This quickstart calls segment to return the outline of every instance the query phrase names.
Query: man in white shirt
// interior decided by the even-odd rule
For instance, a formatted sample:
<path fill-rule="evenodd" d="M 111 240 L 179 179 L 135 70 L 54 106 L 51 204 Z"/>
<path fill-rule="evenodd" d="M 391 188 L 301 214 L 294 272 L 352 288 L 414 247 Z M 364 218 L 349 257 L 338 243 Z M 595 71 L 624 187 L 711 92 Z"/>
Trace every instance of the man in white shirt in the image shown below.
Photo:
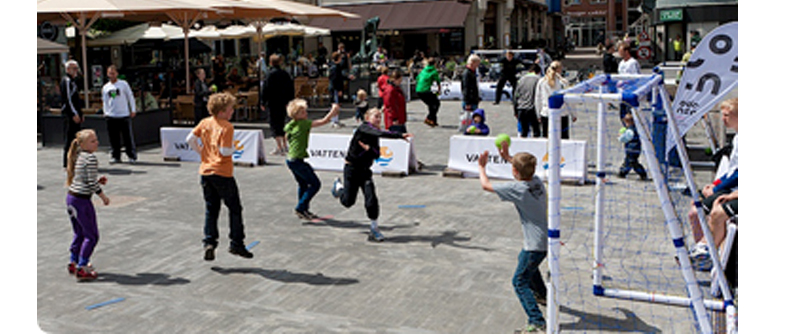
<path fill-rule="evenodd" d="M 640 66 L 637 60 L 631 56 L 631 46 L 623 42 L 618 48 L 618 53 L 622 59 L 618 65 L 618 74 L 641 74 Z M 625 116 L 630 112 L 630 107 L 625 103 L 620 103 L 620 120 L 624 126 L 625 124 L 623 120 Z"/>
<path fill-rule="evenodd" d="M 131 119 L 136 116 L 136 106 L 134 96 L 128 83 L 124 80 L 118 79 L 118 72 L 115 65 L 110 65 L 107 70 L 107 75 L 110 81 L 104 85 L 102 89 L 103 112 L 107 122 L 107 127 L 109 135 L 109 142 L 112 148 L 112 156 L 111 163 L 121 163 L 121 151 L 120 138 L 121 136 L 125 146 L 126 154 L 132 164 L 136 162 L 137 156 L 133 135 Z"/>

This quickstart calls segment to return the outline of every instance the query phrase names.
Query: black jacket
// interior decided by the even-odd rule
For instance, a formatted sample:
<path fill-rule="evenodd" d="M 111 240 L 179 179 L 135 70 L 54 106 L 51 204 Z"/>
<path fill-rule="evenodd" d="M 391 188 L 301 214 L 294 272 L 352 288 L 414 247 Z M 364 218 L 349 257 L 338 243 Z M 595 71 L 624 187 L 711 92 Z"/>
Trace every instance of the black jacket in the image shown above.
<path fill-rule="evenodd" d="M 479 90 L 477 77 L 476 72 L 469 69 L 464 69 L 462 76 L 461 84 L 462 100 L 467 104 L 478 104 L 480 100 L 480 94 Z"/>
<path fill-rule="evenodd" d="M 270 67 L 265 79 L 263 87 L 262 98 L 271 109 L 283 107 L 285 109 L 287 104 L 295 97 L 294 83 L 288 72 L 277 67 Z"/>
<path fill-rule="evenodd" d="M 343 67 L 343 61 L 338 64 L 332 62 L 329 68 L 329 90 L 344 91 L 345 70 Z"/>
<path fill-rule="evenodd" d="M 347 154 L 345 160 L 355 167 L 366 168 L 370 168 L 375 159 L 380 158 L 380 151 L 379 138 L 392 138 L 396 139 L 403 138 L 403 133 L 384 131 L 376 127 L 369 123 L 363 122 L 356 130 L 350 142 Z M 367 151 L 358 143 L 361 142 L 369 146 Z"/>
<path fill-rule="evenodd" d="M 83 117 L 82 109 L 84 103 L 79 94 L 78 77 L 70 78 L 67 75 L 61 78 L 60 86 L 60 90 L 62 102 L 61 112 L 62 116 L 71 118 L 76 114 Z"/>

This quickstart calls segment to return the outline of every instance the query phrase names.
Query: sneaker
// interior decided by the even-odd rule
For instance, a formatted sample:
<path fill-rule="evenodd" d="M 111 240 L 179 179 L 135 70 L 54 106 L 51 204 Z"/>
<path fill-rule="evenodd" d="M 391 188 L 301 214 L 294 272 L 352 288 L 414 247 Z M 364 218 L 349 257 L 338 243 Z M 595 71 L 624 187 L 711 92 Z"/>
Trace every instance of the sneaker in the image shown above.
<path fill-rule="evenodd" d="M 426 118 L 424 121 L 424 123 L 432 128 L 436 127 L 438 125 L 433 121 L 431 120 Z"/>
<path fill-rule="evenodd" d="M 309 220 L 309 221 L 315 219 L 316 216 L 315 216 L 307 211 L 302 211 L 294 210 L 295 215 L 300 219 Z"/>
<path fill-rule="evenodd" d="M 253 258 L 253 254 L 247 250 L 244 246 L 240 246 L 236 247 L 230 247 L 229 249 L 229 253 L 240 256 L 246 258 Z"/>
<path fill-rule="evenodd" d="M 274 150 L 269 153 L 272 155 L 282 155 L 283 151 L 277 148 L 274 149 Z"/>
<path fill-rule="evenodd" d="M 342 195 L 344 188 L 344 187 L 340 178 L 336 178 L 333 182 L 331 193 L 334 198 L 340 198 Z"/>
<path fill-rule="evenodd" d="M 122 163 L 121 159 L 113 158 L 109 161 L 109 164 L 117 164 Z"/>
<path fill-rule="evenodd" d="M 712 267 L 712 263 L 707 246 L 702 244 L 697 244 L 692 250 L 689 255 L 692 267 L 696 270 L 701 271 L 710 271 Z"/>
<path fill-rule="evenodd" d="M 204 248 L 204 260 L 209 261 L 213 261 L 215 258 L 215 249 L 216 247 L 212 245 L 205 245 Z"/>
<path fill-rule="evenodd" d="M 381 242 L 385 240 L 384 236 L 378 229 L 374 229 L 370 228 L 368 240 L 372 241 Z"/>
<path fill-rule="evenodd" d="M 319 219 L 319 216 L 307 210 L 304 213 L 307 218 L 309 218 L 309 220 Z"/>
<path fill-rule="evenodd" d="M 68 264 L 67 269 L 69 274 L 71 275 L 75 275 L 76 271 L 77 271 L 77 267 L 76 263 L 72 262 Z"/>
<path fill-rule="evenodd" d="M 526 328 L 524 332 L 525 333 L 546 333 L 546 327 L 544 324 L 540 325 L 529 324 Z"/>
<path fill-rule="evenodd" d="M 92 267 L 88 266 L 78 267 L 75 273 L 75 274 L 77 281 L 81 282 L 95 280 L 98 276 L 96 272 L 94 271 Z"/>
<path fill-rule="evenodd" d="M 128 161 L 130 165 L 135 165 L 137 161 L 136 159 L 130 158 Z"/>

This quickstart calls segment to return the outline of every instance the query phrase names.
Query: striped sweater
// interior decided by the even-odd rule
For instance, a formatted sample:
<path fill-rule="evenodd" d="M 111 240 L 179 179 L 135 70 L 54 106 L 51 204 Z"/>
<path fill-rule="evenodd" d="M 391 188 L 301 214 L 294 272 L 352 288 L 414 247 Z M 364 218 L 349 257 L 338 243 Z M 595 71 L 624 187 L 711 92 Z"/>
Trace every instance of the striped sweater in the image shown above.
<path fill-rule="evenodd" d="M 74 176 L 71 184 L 69 187 L 69 191 L 74 194 L 90 196 L 93 194 L 99 194 L 103 192 L 98 181 L 98 162 L 96 157 L 93 153 L 79 152 L 75 167 Z"/>

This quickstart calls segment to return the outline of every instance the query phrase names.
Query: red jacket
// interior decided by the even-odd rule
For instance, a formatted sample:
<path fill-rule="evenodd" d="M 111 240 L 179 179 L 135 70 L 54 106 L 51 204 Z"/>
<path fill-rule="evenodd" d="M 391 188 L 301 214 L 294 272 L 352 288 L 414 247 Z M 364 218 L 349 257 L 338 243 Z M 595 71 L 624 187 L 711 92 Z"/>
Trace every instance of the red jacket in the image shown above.
<path fill-rule="evenodd" d="M 383 98 L 384 91 L 388 82 L 389 76 L 385 74 L 381 75 L 377 78 L 377 84 L 379 97 Z"/>
<path fill-rule="evenodd" d="M 385 128 L 387 129 L 396 122 L 398 125 L 402 125 L 406 123 L 406 100 L 401 88 L 390 82 L 385 86 L 383 97 L 384 107 L 384 114 Z"/>

